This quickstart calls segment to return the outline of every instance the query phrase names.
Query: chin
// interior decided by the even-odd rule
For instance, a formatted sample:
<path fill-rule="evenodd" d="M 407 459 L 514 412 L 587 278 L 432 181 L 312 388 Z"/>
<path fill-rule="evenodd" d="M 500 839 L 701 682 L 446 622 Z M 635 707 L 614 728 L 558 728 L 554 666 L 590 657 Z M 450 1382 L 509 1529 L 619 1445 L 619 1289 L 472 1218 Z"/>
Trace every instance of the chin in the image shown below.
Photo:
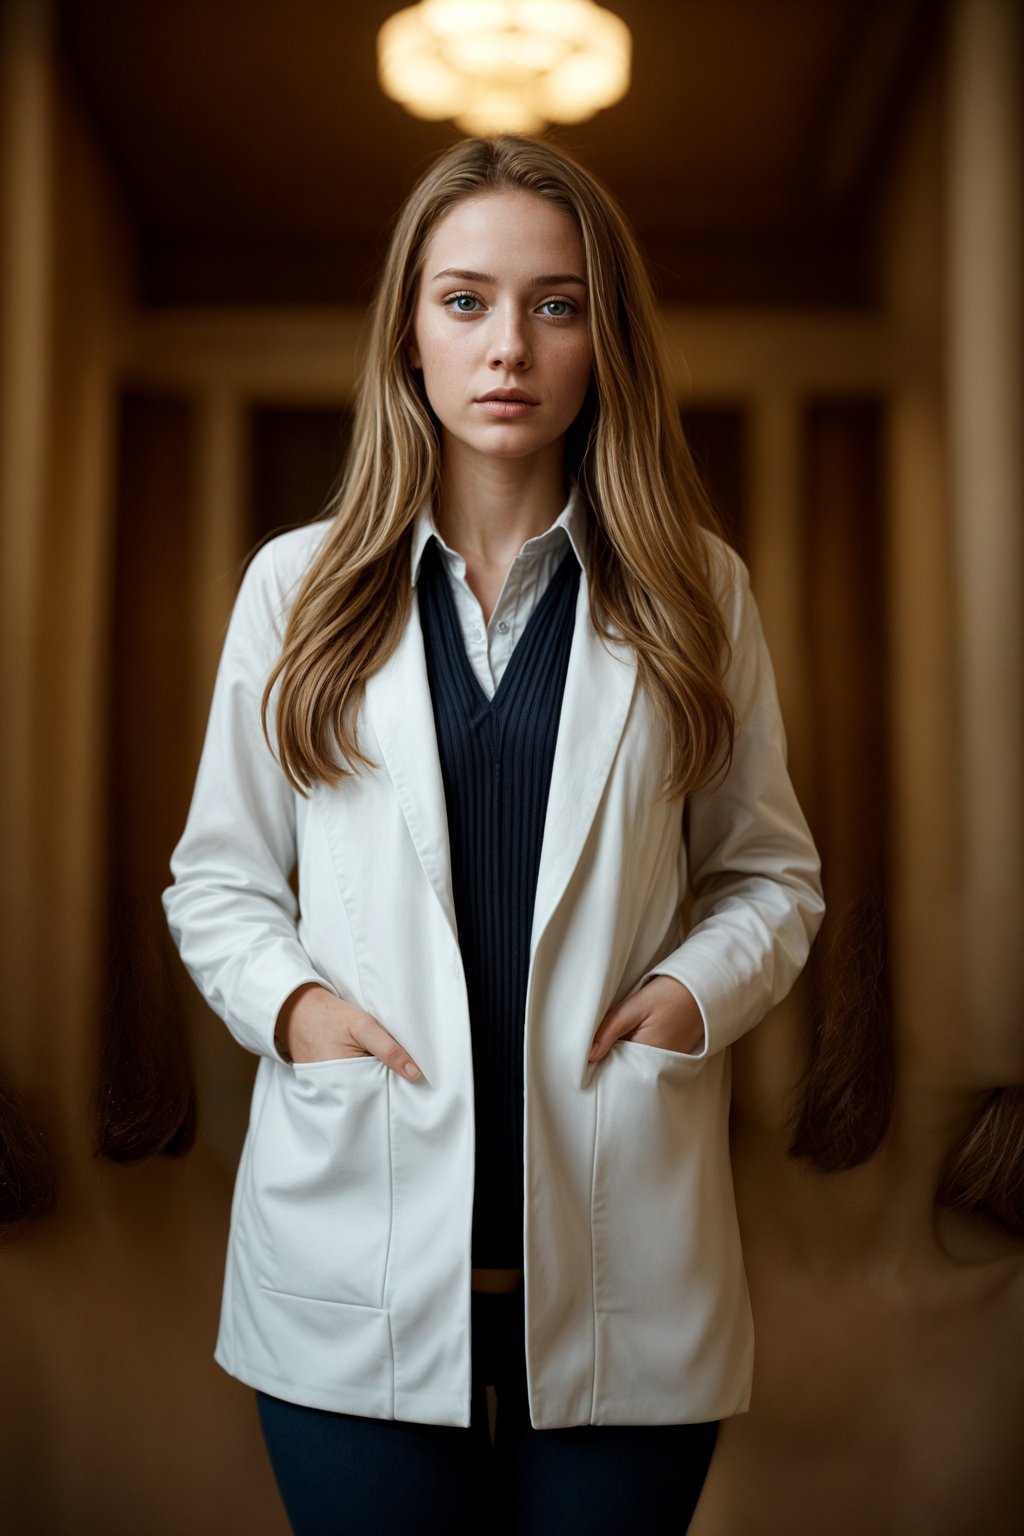
<path fill-rule="evenodd" d="M 462 447 L 486 459 L 508 460 L 521 459 L 552 452 L 561 441 L 564 434 L 539 439 L 531 434 L 521 432 L 504 425 L 498 431 L 473 441 L 461 440 Z"/>

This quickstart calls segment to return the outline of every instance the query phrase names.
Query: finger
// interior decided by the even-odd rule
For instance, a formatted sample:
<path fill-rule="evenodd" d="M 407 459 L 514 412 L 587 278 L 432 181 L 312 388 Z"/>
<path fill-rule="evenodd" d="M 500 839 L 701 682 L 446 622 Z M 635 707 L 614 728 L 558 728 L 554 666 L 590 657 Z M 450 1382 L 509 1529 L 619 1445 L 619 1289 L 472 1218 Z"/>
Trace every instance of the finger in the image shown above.
<path fill-rule="evenodd" d="M 353 1039 L 367 1051 L 381 1060 L 392 1070 L 410 1080 L 415 1080 L 421 1075 L 420 1070 L 411 1057 L 382 1024 L 370 1015 L 364 1014 L 349 1027 Z"/>
<path fill-rule="evenodd" d="M 647 1016 L 648 1010 L 645 1002 L 639 1002 L 641 993 L 635 993 L 613 1008 L 602 1021 L 594 1037 L 587 1061 L 594 1062 L 603 1058 L 617 1040 L 632 1032 Z"/>

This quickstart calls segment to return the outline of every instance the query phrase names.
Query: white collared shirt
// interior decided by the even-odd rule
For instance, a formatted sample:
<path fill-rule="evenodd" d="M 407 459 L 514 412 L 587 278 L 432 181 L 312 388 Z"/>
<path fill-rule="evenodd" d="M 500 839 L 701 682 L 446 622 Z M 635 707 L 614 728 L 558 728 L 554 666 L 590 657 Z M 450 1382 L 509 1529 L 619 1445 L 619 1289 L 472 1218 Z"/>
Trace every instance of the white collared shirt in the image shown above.
<path fill-rule="evenodd" d="M 516 644 L 564 554 L 567 544 L 573 549 L 582 569 L 586 570 L 586 512 L 575 484 L 566 505 L 548 530 L 527 540 L 510 566 L 489 622 L 485 623 L 481 604 L 466 579 L 466 562 L 463 556 L 446 544 L 437 529 L 431 506 L 425 505 L 419 511 L 413 527 L 411 579 L 414 587 L 418 579 L 423 550 L 433 534 L 442 552 L 470 664 L 487 697 L 492 699 Z"/>

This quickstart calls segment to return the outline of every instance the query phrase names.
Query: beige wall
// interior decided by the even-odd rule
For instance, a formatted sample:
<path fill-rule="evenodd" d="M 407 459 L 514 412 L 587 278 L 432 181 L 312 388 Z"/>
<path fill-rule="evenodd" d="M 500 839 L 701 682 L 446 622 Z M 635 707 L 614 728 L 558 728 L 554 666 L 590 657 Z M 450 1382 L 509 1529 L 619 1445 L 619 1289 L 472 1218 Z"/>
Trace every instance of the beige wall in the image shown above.
<path fill-rule="evenodd" d="M 147 1531 L 174 1536 L 189 1528 L 282 1532 L 286 1526 L 264 1461 L 250 1397 L 218 1371 L 211 1358 L 230 1187 L 222 1166 L 202 1145 L 183 1161 L 116 1167 L 93 1158 L 99 1021 L 111 978 L 103 972 L 107 914 L 109 714 L 117 349 L 134 291 L 132 226 L 75 96 L 54 57 L 46 6 L 27 0 L 0 9 L 0 590 L 5 749 L 0 756 L 0 929 L 3 933 L 3 1076 L 57 1166 L 61 1190 L 54 1214 L 11 1231 L 0 1253 L 0 1377 L 0 1482 L 6 1527 L 29 1536 Z"/>
<path fill-rule="evenodd" d="M 113 343 L 131 291 L 130 227 L 52 62 L 46 6 L 24 3 L 4 11 L 0 148 L 2 299 L 0 433 L 4 710 L 16 751 L 3 753 L 4 870 L 1 884 L 7 984 L 18 1004 L 5 1043 L 5 1065 L 41 1102 L 59 1099 L 68 1110 L 88 1061 L 95 1010 L 97 934 L 96 880 L 103 872 L 96 813 L 101 770 L 104 684 L 101 659 L 111 431 Z M 48 1024 L 56 1012 L 71 1025 L 59 1053 L 47 1042 Z M 54 965 L 53 942 L 59 936 L 59 961 Z"/>

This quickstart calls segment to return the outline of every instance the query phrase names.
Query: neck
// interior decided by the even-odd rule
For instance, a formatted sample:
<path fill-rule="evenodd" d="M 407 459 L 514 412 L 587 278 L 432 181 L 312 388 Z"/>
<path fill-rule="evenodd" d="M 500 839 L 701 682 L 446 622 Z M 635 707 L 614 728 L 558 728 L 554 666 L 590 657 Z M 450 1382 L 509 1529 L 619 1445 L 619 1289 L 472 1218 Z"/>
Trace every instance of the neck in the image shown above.
<path fill-rule="evenodd" d="M 440 501 L 434 516 L 443 539 L 471 561 L 508 567 L 526 540 L 545 531 L 556 519 L 567 501 L 561 442 L 552 445 L 550 450 L 524 459 L 483 459 L 465 454 L 457 443 L 444 443 Z"/>

